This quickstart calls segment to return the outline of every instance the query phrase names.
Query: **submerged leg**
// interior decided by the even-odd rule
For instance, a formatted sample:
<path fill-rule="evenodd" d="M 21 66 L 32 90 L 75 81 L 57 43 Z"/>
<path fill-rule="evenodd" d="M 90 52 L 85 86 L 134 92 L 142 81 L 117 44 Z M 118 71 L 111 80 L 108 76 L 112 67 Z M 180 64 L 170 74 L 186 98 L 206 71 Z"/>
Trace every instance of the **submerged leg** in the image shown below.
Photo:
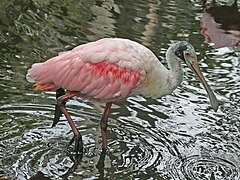
<path fill-rule="evenodd" d="M 101 131 L 102 139 L 102 148 L 106 150 L 107 148 L 107 135 L 106 133 L 108 120 L 108 116 L 109 116 L 112 103 L 113 102 L 108 102 L 110 103 L 106 103 L 104 110 L 104 112 L 102 118 L 100 122 Z"/>
<path fill-rule="evenodd" d="M 53 127 L 58 123 L 60 118 L 62 114 L 62 112 L 58 104 L 55 105 L 54 117 L 52 127 Z M 65 90 L 61 88 L 59 88 L 58 90 L 57 88 L 56 95 L 56 99 L 57 99 L 61 96 L 65 95 Z M 65 104 L 67 102 L 64 102 L 64 106 Z"/>
<path fill-rule="evenodd" d="M 65 106 L 65 104 L 66 100 L 67 100 L 75 96 L 77 94 L 71 93 L 70 93 L 59 97 L 57 100 L 58 105 L 61 110 L 61 111 L 65 116 L 68 121 L 69 124 L 73 132 L 74 136 L 72 140 L 70 141 L 69 145 L 71 145 L 74 140 L 75 143 L 75 150 L 77 155 L 79 153 L 77 152 L 83 153 L 83 146 L 82 137 L 74 123 L 67 110 Z"/>

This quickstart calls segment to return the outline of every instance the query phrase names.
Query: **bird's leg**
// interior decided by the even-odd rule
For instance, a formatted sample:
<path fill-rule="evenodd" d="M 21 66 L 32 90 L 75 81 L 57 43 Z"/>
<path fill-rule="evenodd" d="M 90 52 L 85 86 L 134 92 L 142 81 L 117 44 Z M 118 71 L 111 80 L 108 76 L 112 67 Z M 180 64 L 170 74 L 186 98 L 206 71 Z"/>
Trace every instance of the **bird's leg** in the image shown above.
<path fill-rule="evenodd" d="M 106 133 L 108 120 L 108 116 L 109 116 L 112 103 L 113 102 L 110 102 L 106 103 L 104 110 L 104 112 L 102 118 L 100 122 L 101 131 L 102 139 L 102 148 L 106 150 L 107 148 L 107 135 Z"/>
<path fill-rule="evenodd" d="M 69 124 L 72 130 L 74 135 L 73 139 L 69 142 L 69 145 L 71 145 L 74 140 L 75 142 L 75 147 L 76 155 L 77 155 L 79 151 L 82 155 L 83 151 L 83 146 L 82 137 L 75 125 L 66 108 L 65 105 L 66 100 L 67 100 L 77 95 L 73 93 L 68 93 L 64 95 L 59 97 L 57 100 L 58 105 L 62 112 L 65 116 L 68 121 Z"/>
<path fill-rule="evenodd" d="M 60 118 L 62 114 L 62 112 L 58 104 L 55 105 L 54 117 L 52 127 L 53 127 L 58 123 Z M 57 88 L 56 95 L 56 99 L 60 98 L 59 97 L 64 95 L 65 94 L 65 90 L 61 88 L 59 88 L 58 90 Z M 64 102 L 64 106 L 65 104 L 67 102 Z"/>

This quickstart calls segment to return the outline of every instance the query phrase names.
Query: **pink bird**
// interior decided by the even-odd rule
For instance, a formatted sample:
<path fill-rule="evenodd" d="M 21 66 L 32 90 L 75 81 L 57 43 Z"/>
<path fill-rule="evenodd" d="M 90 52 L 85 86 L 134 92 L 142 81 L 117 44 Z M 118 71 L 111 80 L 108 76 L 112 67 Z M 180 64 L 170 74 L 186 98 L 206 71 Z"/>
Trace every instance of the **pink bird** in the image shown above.
<path fill-rule="evenodd" d="M 100 123 L 102 139 L 102 148 L 107 150 L 107 137 L 106 133 L 108 120 L 112 103 L 124 100 L 129 96 L 140 95 L 154 98 L 158 98 L 171 93 L 179 86 L 182 81 L 183 75 L 183 71 L 181 66 L 181 62 L 186 63 L 190 69 L 194 72 L 205 88 L 209 96 L 211 104 L 216 112 L 218 108 L 218 103 L 215 96 L 205 80 L 199 68 L 195 51 L 192 45 L 184 41 L 173 44 L 169 47 L 166 54 L 166 58 L 169 70 L 161 63 L 151 50 L 136 42 L 127 39 L 115 38 L 105 38 L 97 41 L 78 46 L 69 51 L 61 53 L 57 56 L 50 59 L 42 63 L 33 64 L 26 76 L 27 80 L 31 83 L 35 83 L 35 90 L 50 91 L 55 91 L 59 89 L 65 89 L 66 93 L 57 98 L 57 104 L 68 121 L 74 133 L 75 149 L 76 153 L 82 152 L 82 141 L 81 136 L 70 116 L 65 106 L 66 101 L 76 96 L 82 99 L 86 99 L 93 102 L 97 101 L 106 103 L 103 115 Z"/>

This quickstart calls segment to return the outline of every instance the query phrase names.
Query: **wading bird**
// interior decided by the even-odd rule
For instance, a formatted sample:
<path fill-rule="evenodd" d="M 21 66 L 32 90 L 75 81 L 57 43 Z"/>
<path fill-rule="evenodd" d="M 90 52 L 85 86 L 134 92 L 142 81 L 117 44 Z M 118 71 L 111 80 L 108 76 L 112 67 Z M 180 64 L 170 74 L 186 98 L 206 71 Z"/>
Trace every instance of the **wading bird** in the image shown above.
<path fill-rule="evenodd" d="M 74 134 L 74 140 L 76 153 L 82 153 L 82 149 L 83 145 L 81 136 L 70 116 L 65 106 L 66 100 L 76 97 L 93 101 L 105 102 L 106 104 L 100 124 L 102 139 L 102 148 L 107 150 L 107 137 L 106 133 L 109 113 L 113 102 L 125 100 L 128 96 L 141 95 L 148 97 L 158 98 L 171 93 L 179 86 L 182 81 L 183 75 L 183 71 L 181 66 L 181 62 L 186 63 L 189 68 L 194 72 L 206 90 L 208 94 L 212 108 L 217 111 L 218 107 L 218 103 L 215 96 L 205 80 L 199 68 L 196 54 L 193 46 L 189 43 L 184 41 L 173 44 L 169 47 L 166 53 L 166 58 L 169 70 L 161 63 L 151 50 L 136 42 L 127 39 L 115 38 L 105 38 L 97 41 L 78 46 L 69 51 L 61 53 L 57 56 L 50 59 L 42 63 L 35 63 L 28 71 L 26 78 L 30 83 L 34 83 L 35 90 L 50 91 L 55 91 L 61 89 L 65 89 L 66 93 L 57 98 L 57 104 L 68 121 Z"/>

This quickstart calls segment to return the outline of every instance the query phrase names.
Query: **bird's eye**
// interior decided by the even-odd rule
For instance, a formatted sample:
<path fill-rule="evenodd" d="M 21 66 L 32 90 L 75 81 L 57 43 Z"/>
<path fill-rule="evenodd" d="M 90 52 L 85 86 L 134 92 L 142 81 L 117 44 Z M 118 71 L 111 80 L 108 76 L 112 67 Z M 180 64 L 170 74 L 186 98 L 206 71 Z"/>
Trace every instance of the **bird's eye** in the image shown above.
<path fill-rule="evenodd" d="M 185 52 L 185 56 L 189 56 L 190 54 L 190 52 Z"/>

